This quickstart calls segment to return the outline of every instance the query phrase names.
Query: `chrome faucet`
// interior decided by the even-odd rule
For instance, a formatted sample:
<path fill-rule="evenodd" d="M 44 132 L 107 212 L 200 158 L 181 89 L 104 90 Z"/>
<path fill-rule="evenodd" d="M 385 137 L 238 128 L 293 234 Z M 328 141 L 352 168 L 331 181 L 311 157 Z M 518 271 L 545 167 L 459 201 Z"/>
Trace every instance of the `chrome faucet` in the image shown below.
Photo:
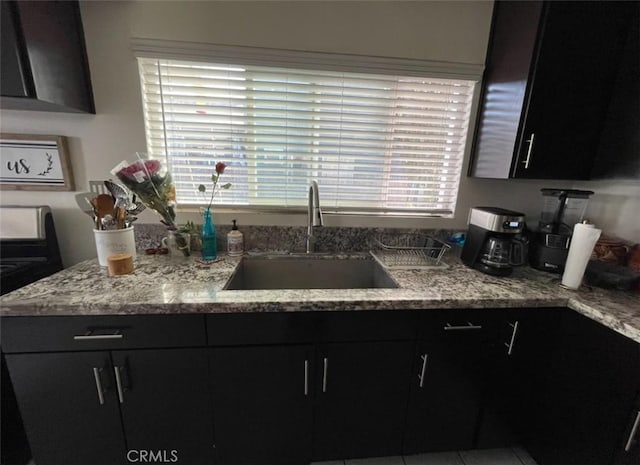
<path fill-rule="evenodd" d="M 306 252 L 310 253 L 315 251 L 315 245 L 316 239 L 314 233 L 314 226 L 323 226 L 323 218 L 319 198 L 319 190 L 317 182 L 314 179 L 310 184 L 308 198 L 308 219 L 307 242 Z"/>

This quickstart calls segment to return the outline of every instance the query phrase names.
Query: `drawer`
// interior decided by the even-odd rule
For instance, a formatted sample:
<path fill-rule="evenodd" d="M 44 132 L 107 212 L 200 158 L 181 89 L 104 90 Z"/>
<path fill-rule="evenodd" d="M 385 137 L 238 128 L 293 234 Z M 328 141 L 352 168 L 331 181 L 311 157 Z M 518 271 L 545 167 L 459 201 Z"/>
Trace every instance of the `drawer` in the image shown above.
<path fill-rule="evenodd" d="M 470 310 L 462 309 L 449 309 L 447 310 L 427 310 L 422 312 L 419 324 L 418 335 L 419 339 L 431 339 L 435 338 L 449 340 L 468 337 L 473 338 L 477 337 L 486 338 L 496 337 L 500 328 L 507 319 L 507 315 L 503 310 L 493 309 Z"/>
<path fill-rule="evenodd" d="M 345 342 L 399 340 L 413 340 L 416 336 L 416 323 L 420 312 L 412 310 L 377 310 L 369 311 L 323 312 L 319 314 L 320 322 L 318 328 L 319 337 L 322 342 Z"/>
<path fill-rule="evenodd" d="M 284 312 L 280 313 L 270 312 L 268 313 L 244 313 L 222 314 L 210 314 L 206 316 L 208 343 L 212 346 L 247 345 L 282 344 L 307 343 L 315 341 L 317 330 L 317 315 L 310 312 L 290 313 Z"/>
<path fill-rule="evenodd" d="M 408 340 L 415 339 L 417 311 L 334 311 L 318 312 L 304 312 L 213 314 L 207 315 L 207 331 L 209 346 L 238 345 L 293 344 L 323 342 L 352 342 L 363 341 Z"/>
<path fill-rule="evenodd" d="M 28 317 L 2 317 L 1 332 L 2 351 L 6 353 L 100 350 L 120 349 L 206 346 L 206 338 L 204 316 L 200 315 L 135 315 L 130 316 L 70 316 L 50 317 L 46 316 Z"/>

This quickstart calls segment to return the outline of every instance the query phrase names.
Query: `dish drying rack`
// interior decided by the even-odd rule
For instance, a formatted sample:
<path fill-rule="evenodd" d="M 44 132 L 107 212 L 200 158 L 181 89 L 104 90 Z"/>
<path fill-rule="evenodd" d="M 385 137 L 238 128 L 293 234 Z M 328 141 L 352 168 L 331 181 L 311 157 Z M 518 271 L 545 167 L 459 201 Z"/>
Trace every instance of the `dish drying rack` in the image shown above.
<path fill-rule="evenodd" d="M 370 252 L 376 260 L 384 267 L 390 269 L 412 269 L 445 268 L 449 266 L 442 261 L 442 257 L 452 246 L 431 236 L 423 234 L 403 234 L 401 235 L 384 235 L 374 238 L 374 249 Z"/>

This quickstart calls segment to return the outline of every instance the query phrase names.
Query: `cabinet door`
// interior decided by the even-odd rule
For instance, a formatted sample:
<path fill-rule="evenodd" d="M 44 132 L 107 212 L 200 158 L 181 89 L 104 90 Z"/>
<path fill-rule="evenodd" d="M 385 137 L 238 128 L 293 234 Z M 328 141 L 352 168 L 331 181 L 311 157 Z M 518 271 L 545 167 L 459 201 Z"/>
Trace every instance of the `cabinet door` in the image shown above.
<path fill-rule="evenodd" d="M 522 393 L 515 381 L 514 375 L 517 371 L 517 363 L 515 354 L 518 348 L 518 335 L 524 322 L 517 316 L 510 317 L 505 314 L 499 324 L 498 336 L 494 344 L 491 344 L 491 355 L 486 367 L 486 386 L 482 401 L 482 405 L 475 445 L 478 449 L 502 448 L 520 444 L 518 440 L 516 424 L 518 417 L 521 413 L 519 409 Z"/>
<path fill-rule="evenodd" d="M 478 425 L 487 381 L 486 377 L 491 356 L 490 345 L 493 334 L 490 327 L 483 321 L 462 319 L 449 325 L 433 322 L 433 331 L 426 334 L 424 339 L 419 342 L 415 360 L 404 445 L 404 453 L 415 453 L 425 451 L 463 450 L 474 447 L 476 430 Z"/>
<path fill-rule="evenodd" d="M 640 50 L 640 2 L 629 2 L 629 6 L 635 9 L 630 15 L 632 21 L 627 35 L 627 39 L 607 115 L 592 175 L 593 179 L 604 178 L 640 179 L 640 129 Z"/>
<path fill-rule="evenodd" d="M 539 464 L 587 465 L 598 465 L 612 463 L 615 455 L 621 450 L 628 428 L 629 417 L 637 411 L 634 405 L 640 383 L 640 350 L 637 343 L 591 320 L 572 311 L 568 311 L 553 323 L 561 330 L 556 348 L 543 370 L 531 376 L 538 379 L 537 392 L 530 398 L 529 429 L 524 446 Z"/>
<path fill-rule="evenodd" d="M 126 463 L 125 447 L 111 366 L 108 352 L 76 352 L 72 353 L 29 354 L 7 355 L 6 359 L 34 459 L 38 465 L 72 465 L 103 464 L 107 465 Z"/>
<path fill-rule="evenodd" d="M 311 379 L 313 347 L 305 345 L 267 346 L 217 348 L 210 351 L 210 381 L 213 399 L 216 457 L 216 463 L 257 465 L 264 464 L 301 464 L 310 462 L 311 442 L 313 384 Z"/>
<path fill-rule="evenodd" d="M 0 86 L 1 95 L 17 97 L 33 97 L 35 93 L 29 67 L 25 49 L 18 19 L 15 2 L 4 1 L 0 4 L 1 12 L 0 16 L 1 24 L 1 38 L 0 45 L 1 47 Z"/>
<path fill-rule="evenodd" d="M 68 1 L 2 1 L 2 67 L 0 71 L 2 78 L 2 108 L 51 111 L 82 112 L 95 113 L 80 9 L 78 0 Z"/>
<path fill-rule="evenodd" d="M 615 465 L 637 465 L 640 461 L 640 396 L 636 400 L 632 413 L 629 416 L 628 424 L 621 442 L 618 449 L 616 458 Z"/>
<path fill-rule="evenodd" d="M 395 455 L 401 452 L 402 437 L 408 394 L 414 342 L 405 341 L 393 342 L 366 342 L 325 344 L 319 350 L 317 365 L 314 440 L 314 461 L 354 457 Z"/>
<path fill-rule="evenodd" d="M 150 451 L 168 461 L 177 459 L 178 463 L 199 465 L 213 462 L 213 437 L 210 398 L 207 386 L 207 349 L 156 349 L 148 350 L 112 351 L 114 376 L 118 393 L 127 445 L 132 459 L 138 459 L 140 451 Z"/>
<path fill-rule="evenodd" d="M 512 171 L 512 177 L 542 179 L 588 179 L 590 174 L 625 42 L 633 2 L 564 2 L 547 2 L 540 33 L 536 61 L 533 69 L 527 107 L 523 116 L 524 123 L 517 148 L 517 155 Z"/>
<path fill-rule="evenodd" d="M 525 97 L 534 58 L 534 53 L 542 7 L 542 1 L 531 0 L 526 2 L 496 1 L 494 7 L 490 40 L 487 52 L 486 66 L 483 78 L 483 86 L 476 133 L 473 148 L 473 157 L 469 169 L 470 175 L 475 177 L 504 179 L 509 178 L 513 158 L 516 154 L 520 124 L 525 106 Z"/>
<path fill-rule="evenodd" d="M 552 357 L 557 333 L 557 319 L 564 310 L 552 309 L 514 310 L 498 312 L 497 337 L 491 348 L 492 356 L 487 368 L 487 389 L 484 398 L 481 419 L 477 436 L 476 448 L 499 448 L 522 444 L 524 432 L 530 425 L 529 420 L 531 413 L 531 397 L 539 397 L 541 386 L 547 379 L 539 373 L 544 373 Z"/>

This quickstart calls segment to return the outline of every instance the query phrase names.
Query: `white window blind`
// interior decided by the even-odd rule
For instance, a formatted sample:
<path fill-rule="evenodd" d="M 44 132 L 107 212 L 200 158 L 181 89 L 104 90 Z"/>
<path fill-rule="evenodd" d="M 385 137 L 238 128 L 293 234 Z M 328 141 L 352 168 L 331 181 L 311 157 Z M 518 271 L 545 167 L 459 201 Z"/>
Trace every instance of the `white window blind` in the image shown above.
<path fill-rule="evenodd" d="M 235 206 L 284 208 L 306 206 L 309 182 L 315 179 L 319 182 L 321 203 L 324 209 L 347 212 L 449 215 L 454 212 L 468 129 L 475 81 L 258 66 L 195 62 L 150 58 L 138 58 L 142 88 L 148 153 L 156 157 L 165 157 L 174 176 L 178 204 L 204 204 L 206 199 L 196 190 L 199 184 L 209 184 L 215 163 L 221 161 L 229 165 L 221 181 L 233 183 L 232 189 L 219 191 L 213 203 Z"/>

